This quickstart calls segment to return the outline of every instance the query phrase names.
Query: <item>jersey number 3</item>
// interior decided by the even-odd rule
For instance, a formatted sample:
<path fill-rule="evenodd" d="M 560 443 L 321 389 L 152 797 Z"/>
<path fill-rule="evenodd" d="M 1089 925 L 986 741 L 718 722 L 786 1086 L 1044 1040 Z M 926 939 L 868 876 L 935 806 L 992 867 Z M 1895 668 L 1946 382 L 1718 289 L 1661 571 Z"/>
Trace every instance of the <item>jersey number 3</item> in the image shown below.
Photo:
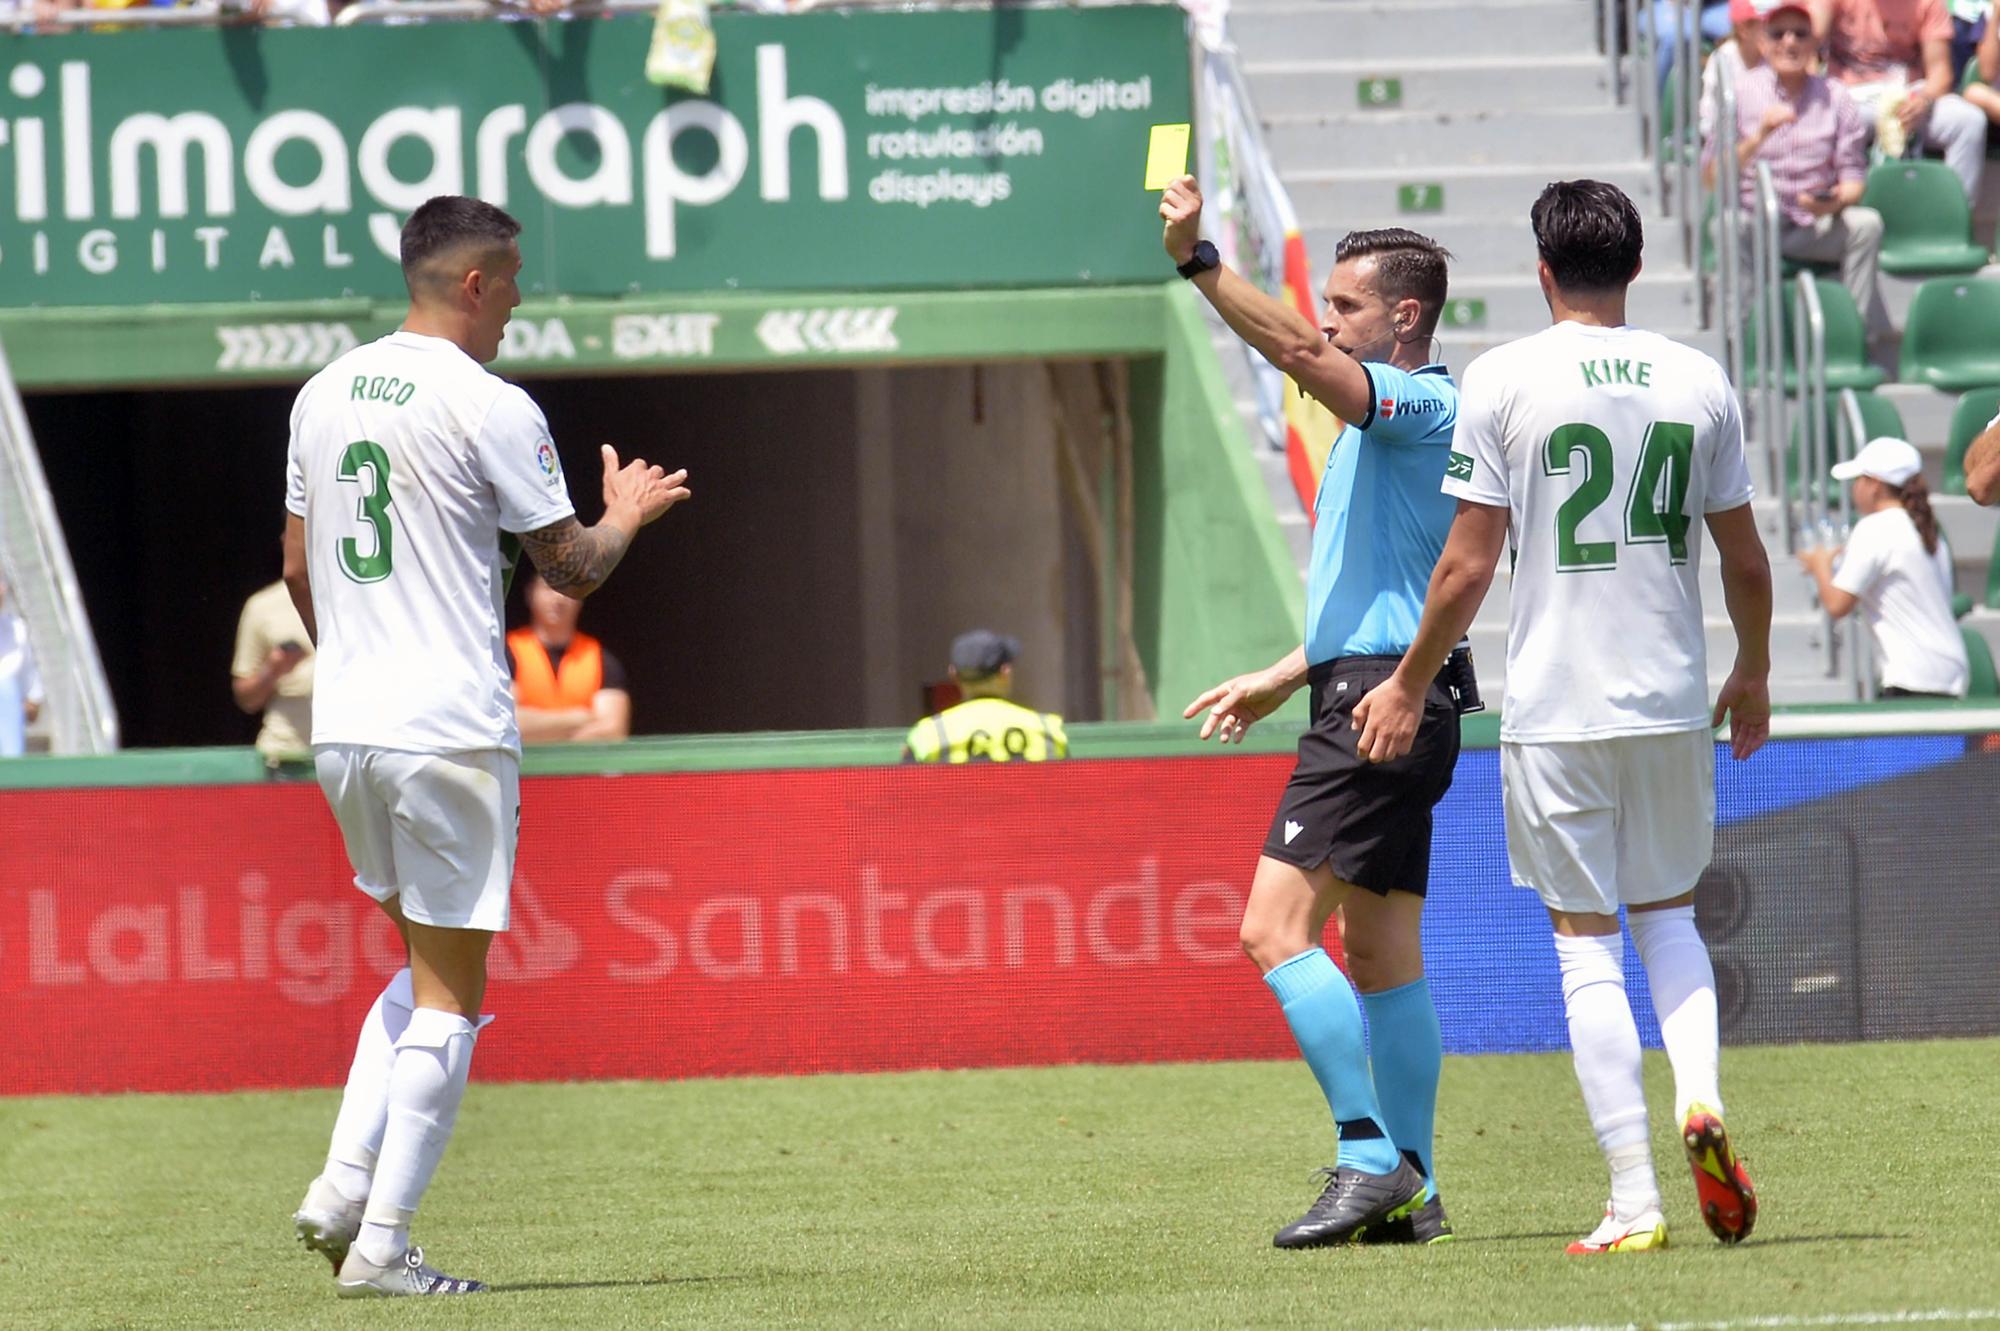
<path fill-rule="evenodd" d="M 338 550 L 342 570 L 357 583 L 368 583 L 386 579 L 392 573 L 393 531 L 388 511 L 391 500 L 389 487 L 390 461 L 384 449 L 377 443 L 364 440 L 349 444 L 341 455 L 337 474 L 339 481 L 360 487 L 356 516 L 373 530 L 372 549 L 364 554 L 361 541 L 352 536 L 340 538 Z"/>
<path fill-rule="evenodd" d="M 1676 422 L 1655 422 L 1648 426 L 1627 498 L 1624 539 L 1627 545 L 1666 544 L 1672 565 L 1687 562 L 1690 520 L 1684 507 L 1689 484 L 1694 432 L 1692 425 Z M 1579 540 L 1577 533 L 1582 522 L 1609 498 L 1614 487 L 1614 451 L 1609 437 L 1599 428 L 1586 422 L 1559 426 L 1546 440 L 1543 461 L 1546 476 L 1569 475 L 1579 454 L 1583 460 L 1583 480 L 1556 512 L 1557 567 L 1559 571 L 1590 571 L 1616 567 L 1617 542 Z"/>

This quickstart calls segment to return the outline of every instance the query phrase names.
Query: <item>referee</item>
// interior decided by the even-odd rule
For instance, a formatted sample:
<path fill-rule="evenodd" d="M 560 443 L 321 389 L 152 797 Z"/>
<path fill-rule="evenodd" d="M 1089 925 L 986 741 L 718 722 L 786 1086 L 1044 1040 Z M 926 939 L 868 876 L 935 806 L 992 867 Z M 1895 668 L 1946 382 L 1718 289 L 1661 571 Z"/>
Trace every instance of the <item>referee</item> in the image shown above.
<path fill-rule="evenodd" d="M 1163 194 L 1164 246 L 1179 268 L 1237 334 L 1346 423 L 1329 456 L 1317 497 L 1304 644 L 1271 667 L 1215 685 L 1186 707 L 1188 718 L 1207 710 L 1199 735 L 1233 741 L 1309 684 L 1312 720 L 1258 862 L 1241 928 L 1241 942 L 1275 996 L 1336 1121 L 1340 1150 L 1320 1198 L 1273 1240 L 1282 1249 L 1358 1241 L 1435 1242 L 1452 1237 L 1431 1173 L 1433 1122 L 1441 1054 L 1439 1025 L 1423 973 L 1420 927 L 1429 866 L 1433 807 L 1450 785 L 1459 748 L 1459 702 L 1474 707 L 1469 656 L 1462 648 L 1432 687 L 1412 753 L 1373 765 L 1357 756 L 1352 704 L 1392 674 L 1411 640 L 1456 506 L 1440 489 L 1458 406 L 1457 386 L 1426 354 L 1447 295 L 1447 252 L 1430 239 L 1401 228 L 1348 233 L 1336 248 L 1320 329 L 1222 264 L 1212 244 L 1199 239 L 1202 197 L 1193 177 L 1181 177 Z M 1320 933 L 1337 907 L 1342 910 L 1346 957 L 1362 1001 L 1320 946 Z M 1362 1003 L 1372 1035 L 1372 1067 L 1363 1032 Z"/>

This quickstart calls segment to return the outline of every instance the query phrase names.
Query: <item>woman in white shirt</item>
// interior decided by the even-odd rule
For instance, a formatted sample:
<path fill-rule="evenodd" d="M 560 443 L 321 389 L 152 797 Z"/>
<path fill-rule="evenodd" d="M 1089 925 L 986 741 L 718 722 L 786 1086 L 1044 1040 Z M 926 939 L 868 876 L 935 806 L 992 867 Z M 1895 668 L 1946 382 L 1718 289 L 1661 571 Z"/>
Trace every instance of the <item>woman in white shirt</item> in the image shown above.
<path fill-rule="evenodd" d="M 1855 457 L 1831 469 L 1834 478 L 1852 482 L 1853 507 L 1861 515 L 1841 552 L 1828 548 L 1800 552 L 1800 563 L 1816 580 L 1822 606 L 1837 620 L 1860 608 L 1873 636 L 1883 697 L 1965 697 L 1969 682 L 1968 657 L 1951 609 L 1951 564 L 1930 506 L 1918 451 L 1904 440 L 1884 437 L 1871 440 Z"/>

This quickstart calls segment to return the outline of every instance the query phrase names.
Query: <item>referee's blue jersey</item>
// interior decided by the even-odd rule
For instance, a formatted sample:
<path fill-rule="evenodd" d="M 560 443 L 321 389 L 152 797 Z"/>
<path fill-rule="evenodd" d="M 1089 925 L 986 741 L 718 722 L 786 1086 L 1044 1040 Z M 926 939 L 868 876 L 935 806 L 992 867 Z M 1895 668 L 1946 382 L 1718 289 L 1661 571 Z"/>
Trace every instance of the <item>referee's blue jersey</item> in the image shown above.
<path fill-rule="evenodd" d="M 1403 654 L 1414 640 L 1428 587 L 1456 509 L 1456 501 L 1440 490 L 1459 403 L 1459 392 L 1443 365 L 1428 365 L 1411 374 L 1380 361 L 1362 365 L 1371 380 L 1370 411 L 1360 422 L 1347 424 L 1332 447 L 1315 502 L 1316 521 L 1307 585 L 1306 651 L 1309 665 L 1353 655 Z"/>

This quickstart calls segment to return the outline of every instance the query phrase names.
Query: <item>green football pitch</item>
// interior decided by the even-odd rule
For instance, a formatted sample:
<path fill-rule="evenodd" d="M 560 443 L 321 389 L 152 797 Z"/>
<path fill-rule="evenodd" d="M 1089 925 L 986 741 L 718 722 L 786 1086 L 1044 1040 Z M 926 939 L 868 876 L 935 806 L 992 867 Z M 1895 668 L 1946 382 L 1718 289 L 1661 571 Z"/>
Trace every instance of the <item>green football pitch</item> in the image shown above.
<path fill-rule="evenodd" d="M 1246 1063 L 665 1083 L 473 1087 L 416 1233 L 440 1266 L 496 1285 L 486 1298 L 391 1305 L 337 1302 L 324 1263 L 295 1248 L 287 1217 L 317 1166 L 336 1102 L 333 1092 L 0 1100 L 0 1328 L 682 1327 L 1140 1327 L 1487 1328 L 2000 1325 L 2000 1265 L 1990 1227 L 2000 1040 L 1727 1050 L 1723 1068 L 1733 1128 L 1759 1185 L 1763 1210 L 1752 1240 L 1725 1250 L 1703 1230 L 1665 1111 L 1671 1093 L 1663 1060 L 1649 1054 L 1648 1076 L 1672 1246 L 1667 1252 L 1590 1259 L 1565 1257 L 1562 1245 L 1595 1224 L 1607 1183 L 1564 1055 L 1449 1059 L 1440 1114 L 1440 1173 L 1459 1239 L 1448 1246 L 1276 1252 L 1269 1235 L 1315 1195 L 1308 1174 L 1332 1149 L 1324 1108 L 1303 1065 Z"/>

